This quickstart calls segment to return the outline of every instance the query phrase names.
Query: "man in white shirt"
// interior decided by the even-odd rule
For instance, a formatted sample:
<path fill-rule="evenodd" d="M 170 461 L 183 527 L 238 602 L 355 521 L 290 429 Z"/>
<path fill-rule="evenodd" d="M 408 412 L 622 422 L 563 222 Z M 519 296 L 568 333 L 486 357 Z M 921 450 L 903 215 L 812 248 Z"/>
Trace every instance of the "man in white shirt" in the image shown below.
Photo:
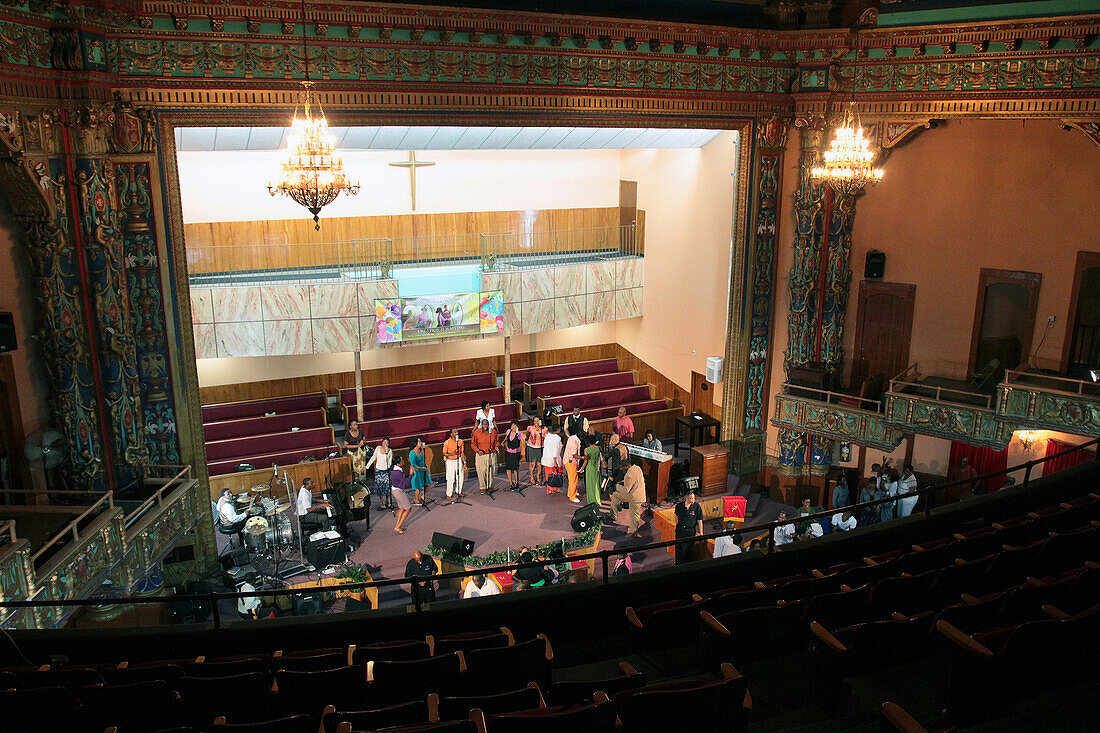
<path fill-rule="evenodd" d="M 251 596 L 238 598 L 237 607 L 238 613 L 240 617 L 250 619 L 256 617 L 256 611 L 260 608 L 261 604 L 259 596 Z M 246 580 L 236 589 L 240 593 L 251 593 L 256 591 L 256 587 Z"/>
<path fill-rule="evenodd" d="M 463 592 L 463 599 L 496 595 L 500 593 L 500 588 L 494 580 L 483 575 L 479 574 L 472 577 L 471 582 L 468 583 Z"/>
<path fill-rule="evenodd" d="M 832 524 L 834 531 L 838 531 L 845 532 L 850 531 L 857 526 L 857 520 L 849 510 L 832 515 Z"/>
<path fill-rule="evenodd" d="M 903 473 L 898 483 L 898 495 L 902 497 L 898 502 L 898 513 L 899 517 L 909 516 L 912 512 L 916 504 L 919 497 L 913 494 L 916 490 L 918 482 L 913 470 L 913 466 L 907 463 L 904 467 Z"/>
<path fill-rule="evenodd" d="M 230 489 L 224 488 L 222 492 L 217 504 L 219 522 L 223 526 L 229 526 L 235 524 L 247 516 L 236 511 L 233 494 Z"/>
<path fill-rule="evenodd" d="M 736 533 L 732 535 L 727 535 L 715 538 L 714 543 L 713 557 L 717 558 L 735 554 L 739 554 L 742 552 L 740 535 Z M 736 529 L 736 523 L 731 520 L 727 520 L 724 524 L 724 530 L 729 531 Z"/>
<path fill-rule="evenodd" d="M 306 477 L 299 491 L 296 503 L 296 512 L 303 526 L 307 524 L 318 525 L 327 529 L 331 524 L 330 520 L 326 511 L 331 505 L 323 501 L 317 504 L 313 503 L 313 493 L 314 479 Z"/>
<path fill-rule="evenodd" d="M 777 527 L 773 531 L 773 541 L 775 546 L 785 545 L 793 542 L 795 534 L 795 523 L 788 523 Z M 783 521 L 788 519 L 786 512 L 780 512 L 776 521 Z"/>
<path fill-rule="evenodd" d="M 480 409 L 476 412 L 475 419 L 475 425 L 481 425 L 482 421 L 488 421 L 489 425 L 489 430 L 496 430 L 495 419 L 495 410 L 491 407 L 489 401 L 482 401 Z"/>
<path fill-rule="evenodd" d="M 547 493 L 556 493 L 561 488 L 552 488 L 549 484 L 549 476 L 554 475 L 561 476 L 563 464 L 561 455 L 563 447 L 561 438 L 557 431 L 551 428 L 544 438 L 541 464 L 544 469 L 544 473 L 547 478 Z"/>

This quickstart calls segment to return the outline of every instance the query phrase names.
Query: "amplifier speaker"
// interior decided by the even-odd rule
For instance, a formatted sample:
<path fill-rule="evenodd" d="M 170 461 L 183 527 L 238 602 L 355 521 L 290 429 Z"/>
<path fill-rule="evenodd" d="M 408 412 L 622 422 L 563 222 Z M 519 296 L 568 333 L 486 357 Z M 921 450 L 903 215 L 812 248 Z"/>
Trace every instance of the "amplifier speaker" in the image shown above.
<path fill-rule="evenodd" d="M 600 504 L 596 503 L 590 503 L 580 508 L 575 511 L 571 521 L 571 527 L 575 532 L 582 533 L 591 528 L 594 524 L 597 518 Z"/>
<path fill-rule="evenodd" d="M 17 342 L 13 316 L 12 312 L 0 312 L 0 353 L 15 351 L 17 348 Z"/>
<path fill-rule="evenodd" d="M 223 568 L 227 570 L 233 567 L 240 567 L 248 564 L 251 560 L 251 555 L 248 548 L 232 548 L 219 558 Z"/>
<path fill-rule="evenodd" d="M 320 594 L 309 594 L 294 597 L 294 614 L 298 616 L 321 615 L 322 611 L 322 600 Z"/>
<path fill-rule="evenodd" d="M 670 495 L 683 496 L 690 491 L 698 494 L 700 490 L 701 480 L 699 476 L 685 476 L 673 482 L 670 482 Z"/>
<path fill-rule="evenodd" d="M 884 277 L 886 261 L 886 253 L 876 250 L 871 250 L 866 253 L 865 264 L 865 271 L 864 275 L 865 279 L 874 280 L 880 280 Z"/>
<path fill-rule="evenodd" d="M 306 548 L 307 559 L 312 566 L 319 570 L 327 566 L 345 562 L 347 558 L 343 538 L 335 539 L 321 539 L 309 543 Z"/>
<path fill-rule="evenodd" d="M 443 548 L 452 553 L 461 557 L 467 557 L 472 553 L 475 545 L 474 541 L 443 533 L 433 532 L 432 541 L 433 546 L 439 547 Z"/>

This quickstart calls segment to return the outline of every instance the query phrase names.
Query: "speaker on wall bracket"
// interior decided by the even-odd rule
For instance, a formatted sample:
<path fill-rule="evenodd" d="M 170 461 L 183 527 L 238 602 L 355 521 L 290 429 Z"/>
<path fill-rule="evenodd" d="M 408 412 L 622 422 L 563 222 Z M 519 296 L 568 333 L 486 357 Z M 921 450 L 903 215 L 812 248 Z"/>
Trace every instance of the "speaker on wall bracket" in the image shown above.
<path fill-rule="evenodd" d="M 880 280 L 884 278 L 886 261 L 886 253 L 876 250 L 871 250 L 866 253 L 864 278 L 870 280 Z"/>

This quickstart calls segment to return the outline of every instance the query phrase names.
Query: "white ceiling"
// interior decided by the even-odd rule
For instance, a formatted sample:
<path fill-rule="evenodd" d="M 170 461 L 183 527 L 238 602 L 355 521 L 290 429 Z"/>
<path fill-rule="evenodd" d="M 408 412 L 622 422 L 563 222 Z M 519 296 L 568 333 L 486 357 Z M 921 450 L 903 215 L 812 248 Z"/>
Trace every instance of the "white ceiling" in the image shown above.
<path fill-rule="evenodd" d="M 718 130 L 683 129 L 536 127 L 373 126 L 369 127 L 333 127 L 332 131 L 341 150 L 462 150 L 509 149 L 622 149 L 663 148 L 700 148 L 722 132 Z M 253 151 L 276 150 L 286 147 L 289 128 L 255 127 L 188 127 L 175 129 L 177 149 L 181 151 Z"/>

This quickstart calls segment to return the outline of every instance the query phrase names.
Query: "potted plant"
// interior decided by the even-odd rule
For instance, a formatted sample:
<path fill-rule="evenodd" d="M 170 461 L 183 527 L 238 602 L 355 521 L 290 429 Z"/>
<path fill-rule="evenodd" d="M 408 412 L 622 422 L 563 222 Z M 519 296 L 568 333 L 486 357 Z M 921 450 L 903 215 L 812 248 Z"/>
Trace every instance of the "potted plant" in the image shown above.
<path fill-rule="evenodd" d="M 335 580 L 343 582 L 341 584 L 363 583 L 371 581 L 372 579 L 365 565 L 353 563 L 345 563 L 335 576 Z M 355 598 L 354 599 L 360 601 L 365 601 L 366 589 L 359 589 L 357 590 L 343 590 L 338 592 L 338 596 Z"/>

